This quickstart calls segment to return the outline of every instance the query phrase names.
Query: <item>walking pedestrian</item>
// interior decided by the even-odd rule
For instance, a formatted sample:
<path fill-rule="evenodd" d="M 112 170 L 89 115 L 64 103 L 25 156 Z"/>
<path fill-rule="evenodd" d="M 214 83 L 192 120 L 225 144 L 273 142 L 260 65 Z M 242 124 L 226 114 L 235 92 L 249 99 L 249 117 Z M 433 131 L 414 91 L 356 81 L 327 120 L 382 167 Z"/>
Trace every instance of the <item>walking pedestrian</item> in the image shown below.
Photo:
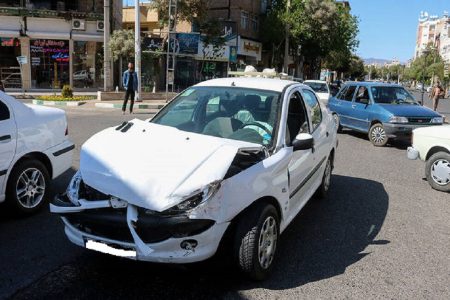
<path fill-rule="evenodd" d="M 441 85 L 440 81 L 437 81 L 435 85 L 432 89 L 431 96 L 433 103 L 433 110 L 436 111 L 437 111 L 438 105 L 439 103 L 439 99 L 444 97 L 445 93 L 445 91 Z"/>
<path fill-rule="evenodd" d="M 125 90 L 125 96 L 123 104 L 122 109 L 123 114 L 125 114 L 128 98 L 130 98 L 130 114 L 134 113 L 133 112 L 133 109 L 135 97 L 135 92 L 137 91 L 138 87 L 138 77 L 135 71 L 134 70 L 134 65 L 132 62 L 128 63 L 128 70 L 125 71 L 123 75 L 123 86 Z"/>

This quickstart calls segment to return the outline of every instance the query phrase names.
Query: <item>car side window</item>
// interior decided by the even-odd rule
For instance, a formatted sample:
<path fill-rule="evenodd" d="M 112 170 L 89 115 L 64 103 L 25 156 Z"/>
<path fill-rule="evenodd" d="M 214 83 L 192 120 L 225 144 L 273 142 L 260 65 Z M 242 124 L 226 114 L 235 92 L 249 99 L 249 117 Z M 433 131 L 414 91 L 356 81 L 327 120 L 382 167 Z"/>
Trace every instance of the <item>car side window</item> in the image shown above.
<path fill-rule="evenodd" d="M 304 102 L 302 97 L 300 93 L 297 91 L 291 95 L 289 102 L 288 114 L 286 130 L 286 137 L 285 139 L 286 145 L 291 145 L 291 143 L 299 133 L 308 133 L 310 132 L 307 114 Z"/>
<path fill-rule="evenodd" d="M 345 92 L 341 100 L 350 101 L 350 103 L 353 99 L 353 96 L 355 92 L 356 88 L 356 86 L 349 86 L 347 90 Z"/>
<path fill-rule="evenodd" d="M 360 86 L 357 91 L 355 99 L 356 104 L 357 103 L 369 103 L 369 95 L 368 90 L 366 87 L 362 86 Z"/>
<path fill-rule="evenodd" d="M 0 121 L 7 120 L 10 118 L 10 113 L 8 108 L 1 100 L 0 103 Z"/>
<path fill-rule="evenodd" d="M 312 127 L 313 125 L 312 131 L 313 131 L 319 126 L 322 121 L 322 114 L 319 102 L 315 95 L 312 91 L 308 90 L 304 89 L 306 90 L 303 90 L 304 98 L 307 109 L 309 108 L 312 121 Z"/>
<path fill-rule="evenodd" d="M 348 89 L 348 87 L 346 86 L 342 88 L 338 93 L 336 97 L 336 98 L 340 100 L 344 100 L 344 98 L 345 94 Z"/>

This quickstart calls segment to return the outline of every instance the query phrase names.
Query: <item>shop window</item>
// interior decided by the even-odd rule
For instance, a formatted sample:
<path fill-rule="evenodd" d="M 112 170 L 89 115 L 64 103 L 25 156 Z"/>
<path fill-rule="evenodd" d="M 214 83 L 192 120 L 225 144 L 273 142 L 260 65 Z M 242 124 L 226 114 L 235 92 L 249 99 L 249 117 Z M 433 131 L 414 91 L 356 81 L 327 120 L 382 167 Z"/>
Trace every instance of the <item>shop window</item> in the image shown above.
<path fill-rule="evenodd" d="M 102 77 L 103 57 L 103 50 L 102 45 L 104 43 L 88 41 L 74 41 L 73 66 L 73 86 L 79 88 L 85 88 L 100 87 L 103 79 Z"/>
<path fill-rule="evenodd" d="M 70 60 L 69 49 L 69 41 L 61 40 L 56 40 L 38 39 L 36 40 L 30 40 L 31 76 L 33 88 L 62 88 L 63 85 L 68 84 L 70 79 L 69 72 L 69 64 Z"/>
<path fill-rule="evenodd" d="M 21 88 L 22 85 L 21 82 L 20 68 L 17 61 L 17 56 L 21 56 L 20 40 L 16 38 L 5 38 L 1 37 L 0 40 L 0 79 L 3 83 L 5 88 Z"/>
<path fill-rule="evenodd" d="M 0 7 L 20 7 L 20 2 L 22 1 L 18 0 L 0 0 Z"/>

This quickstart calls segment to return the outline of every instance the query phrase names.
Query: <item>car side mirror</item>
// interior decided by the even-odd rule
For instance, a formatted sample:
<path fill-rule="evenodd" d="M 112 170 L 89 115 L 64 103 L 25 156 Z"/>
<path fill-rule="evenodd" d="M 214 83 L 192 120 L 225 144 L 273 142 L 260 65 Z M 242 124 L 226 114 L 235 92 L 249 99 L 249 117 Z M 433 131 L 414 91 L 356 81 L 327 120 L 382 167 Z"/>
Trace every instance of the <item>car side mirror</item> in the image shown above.
<path fill-rule="evenodd" d="M 301 133 L 299 134 L 298 134 L 292 143 L 293 149 L 294 151 L 305 150 L 313 149 L 314 145 L 314 139 L 312 135 L 307 133 Z"/>

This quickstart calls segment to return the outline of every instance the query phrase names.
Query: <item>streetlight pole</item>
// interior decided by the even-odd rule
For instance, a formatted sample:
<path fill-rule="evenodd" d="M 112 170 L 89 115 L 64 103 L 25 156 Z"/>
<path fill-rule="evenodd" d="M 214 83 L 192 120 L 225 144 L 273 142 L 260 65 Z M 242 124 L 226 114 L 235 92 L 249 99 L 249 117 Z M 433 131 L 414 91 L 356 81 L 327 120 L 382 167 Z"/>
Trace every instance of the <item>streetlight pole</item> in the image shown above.
<path fill-rule="evenodd" d="M 141 100 L 141 77 L 142 79 L 141 70 L 141 46 L 140 25 L 140 2 L 139 0 L 135 0 L 135 71 L 137 75 L 138 81 L 138 89 L 136 97 L 136 100 L 139 101 Z"/>
<path fill-rule="evenodd" d="M 111 90 L 111 79 L 110 81 L 111 73 L 111 55 L 109 46 L 110 34 L 110 0 L 104 0 L 104 90 L 105 92 Z"/>

